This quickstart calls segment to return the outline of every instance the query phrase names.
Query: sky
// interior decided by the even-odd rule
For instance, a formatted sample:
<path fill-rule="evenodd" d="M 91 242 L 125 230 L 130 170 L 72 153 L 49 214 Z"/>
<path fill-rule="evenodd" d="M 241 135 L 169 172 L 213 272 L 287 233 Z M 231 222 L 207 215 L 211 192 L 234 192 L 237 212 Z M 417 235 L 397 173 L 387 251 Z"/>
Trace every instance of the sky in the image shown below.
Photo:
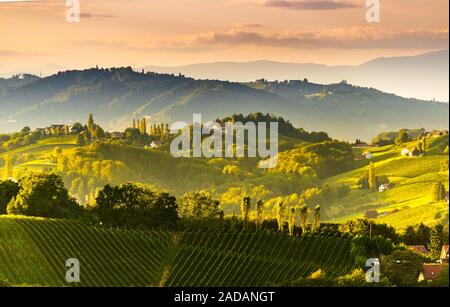
<path fill-rule="evenodd" d="M 380 0 L 380 23 L 369 23 L 366 19 L 366 0 L 80 0 L 80 22 L 71 23 L 66 20 L 67 7 L 66 0 L 44 0 L 37 1 L 0 0 L 0 76 L 15 72 L 41 72 L 45 75 L 61 69 L 74 69 L 91 67 L 97 65 L 101 67 L 122 66 L 140 67 L 149 65 L 170 66 L 220 61 L 243 61 L 266 60 L 303 63 L 318 63 L 332 65 L 356 65 L 377 57 L 414 55 L 434 50 L 448 49 L 448 0 Z"/>

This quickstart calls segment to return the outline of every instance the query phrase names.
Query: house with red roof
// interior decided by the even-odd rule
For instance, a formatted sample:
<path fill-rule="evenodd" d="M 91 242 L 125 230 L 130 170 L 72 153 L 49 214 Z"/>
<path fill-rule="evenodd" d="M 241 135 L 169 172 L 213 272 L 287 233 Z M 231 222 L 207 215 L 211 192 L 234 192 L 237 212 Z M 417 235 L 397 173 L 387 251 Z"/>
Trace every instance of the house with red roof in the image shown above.
<path fill-rule="evenodd" d="M 424 281 L 431 281 L 437 279 L 445 268 L 448 268 L 448 264 L 424 264 L 423 267 L 422 271 L 419 276 L 418 280 L 419 282 Z"/>

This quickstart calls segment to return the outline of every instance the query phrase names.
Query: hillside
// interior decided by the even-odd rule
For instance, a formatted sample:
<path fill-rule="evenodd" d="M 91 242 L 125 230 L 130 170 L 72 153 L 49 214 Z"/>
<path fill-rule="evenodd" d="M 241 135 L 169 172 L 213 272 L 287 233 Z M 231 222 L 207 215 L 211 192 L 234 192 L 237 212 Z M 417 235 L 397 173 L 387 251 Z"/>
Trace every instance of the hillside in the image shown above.
<path fill-rule="evenodd" d="M 352 140 L 356 138 L 369 139 L 381 128 L 387 130 L 423 127 L 427 129 L 445 129 L 448 125 L 449 108 L 447 103 L 441 103 L 404 98 L 372 89 L 364 88 L 342 83 L 324 85 L 298 81 L 255 84 L 232 83 L 223 81 L 200 80 L 179 76 L 136 72 L 129 68 L 113 68 L 109 69 L 91 69 L 80 71 L 65 71 L 52 76 L 28 82 L 19 86 L 3 87 L 0 91 L 0 131 L 17 131 L 26 126 L 34 128 L 47 126 L 51 123 L 63 123 L 81 121 L 88 112 L 94 113 L 99 123 L 108 130 L 114 131 L 126 128 L 134 117 L 148 117 L 151 122 L 171 122 L 180 120 L 191 123 L 193 113 L 201 113 L 204 121 L 213 120 L 235 113 L 268 112 L 283 116 L 299 127 L 316 131 L 326 131 L 334 138 Z"/>
<path fill-rule="evenodd" d="M 168 67 L 148 66 L 144 68 L 161 73 L 181 73 L 194 78 L 228 80 L 238 82 L 248 82 L 262 78 L 270 80 L 293 80 L 306 78 L 319 83 L 337 83 L 344 79 L 349 82 L 363 86 L 377 88 L 383 91 L 406 97 L 412 97 L 429 100 L 435 98 L 439 100 L 448 101 L 448 80 L 449 54 L 447 49 L 408 57 L 393 57 L 377 58 L 362 64 L 353 66 L 347 65 L 332 66 L 309 63 L 290 63 L 266 61 L 240 62 L 222 62 L 195 64 L 175 67 Z"/>
<path fill-rule="evenodd" d="M 443 152 L 449 141 L 448 135 L 436 138 L 428 138 L 428 148 L 426 156 L 416 157 L 403 157 L 399 154 L 402 148 L 413 148 L 417 145 L 417 141 L 407 143 L 400 147 L 393 145 L 378 147 L 359 148 L 355 149 L 355 157 L 367 150 L 375 156 L 371 160 L 358 161 L 359 166 L 352 170 L 324 180 L 324 184 L 334 185 L 347 184 L 352 187 L 351 194 L 332 205 L 335 217 L 331 217 L 331 221 L 341 222 L 363 216 L 364 212 L 371 209 L 376 210 L 382 215 L 375 220 L 379 222 L 387 223 L 399 229 L 411 224 L 422 222 L 429 225 L 433 225 L 441 222 L 448 223 L 448 206 L 447 202 L 434 203 L 431 198 L 431 188 L 434 182 L 442 182 L 448 192 L 449 188 L 448 155 Z M 358 180 L 364 172 L 367 172 L 370 161 L 374 161 L 375 171 L 378 176 L 386 175 L 391 183 L 391 188 L 384 192 L 370 193 L 366 190 L 360 190 L 357 186 Z"/>
<path fill-rule="evenodd" d="M 4 160 L 12 156 L 14 161 L 13 177 L 19 178 L 31 171 L 38 172 L 53 172 L 60 175 L 69 191 L 82 205 L 92 203 L 98 190 L 107 184 L 118 185 L 128 182 L 137 182 L 153 188 L 166 190 L 178 197 L 190 191 L 207 190 L 220 200 L 222 209 L 226 215 L 239 214 L 242 197 L 249 195 L 253 199 L 261 199 L 265 203 L 263 211 L 267 217 L 273 216 L 274 205 L 281 199 L 287 204 L 295 208 L 303 201 L 311 208 L 319 204 L 322 208 L 323 220 L 341 222 L 360 217 L 368 210 L 377 210 L 380 215 L 379 220 L 400 228 L 422 221 L 430 225 L 447 221 L 448 209 L 445 203 L 432 204 L 430 190 L 434 183 L 443 182 L 448 191 L 448 155 L 443 152 L 448 143 L 448 135 L 427 139 L 428 146 L 426 156 L 412 158 L 399 156 L 404 147 L 415 148 L 419 141 L 412 141 L 400 147 L 393 145 L 378 147 L 356 147 L 352 149 L 349 144 L 329 141 L 325 135 L 296 130 L 286 122 L 283 131 L 291 137 L 280 134 L 280 144 L 279 163 L 277 168 L 267 171 L 257 168 L 258 159 L 206 159 L 174 158 L 163 148 L 156 150 L 147 149 L 142 145 L 132 145 L 126 140 L 106 140 L 92 142 L 84 146 L 76 145 L 74 136 L 49 136 L 32 144 L 5 151 L 0 153 L 0 171 L 4 173 Z M 371 193 L 358 187 L 357 182 L 373 160 L 377 176 L 387 176 L 392 188 L 382 193 Z M 369 160 L 356 160 L 365 151 L 370 151 L 374 157 Z M 314 137 L 318 140 L 304 141 Z"/>
<path fill-rule="evenodd" d="M 65 280 L 65 261 L 70 258 L 79 258 L 81 270 L 81 282 L 78 286 L 244 286 L 268 286 L 283 282 L 290 282 L 301 277 L 306 277 L 319 268 L 326 270 L 332 277 L 344 274 L 351 270 L 352 260 L 349 254 L 350 240 L 330 237 L 290 237 L 277 233 L 188 232 L 148 231 L 116 230 L 86 225 L 79 222 L 30 218 L 8 217 L 0 216 L 0 263 L 8 263 L 12 265 L 0 266 L 0 279 L 14 285 L 55 286 L 71 286 Z"/>

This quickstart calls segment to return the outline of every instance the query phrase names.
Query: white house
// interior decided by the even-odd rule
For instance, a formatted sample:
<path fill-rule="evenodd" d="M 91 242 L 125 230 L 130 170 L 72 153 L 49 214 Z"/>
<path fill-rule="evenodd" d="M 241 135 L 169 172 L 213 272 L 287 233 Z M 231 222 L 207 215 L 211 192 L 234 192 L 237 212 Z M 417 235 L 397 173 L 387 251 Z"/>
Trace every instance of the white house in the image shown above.
<path fill-rule="evenodd" d="M 379 191 L 380 193 L 385 192 L 383 191 L 389 190 L 389 184 L 382 184 L 381 186 L 380 184 Z"/>
<path fill-rule="evenodd" d="M 411 151 L 407 148 L 403 148 L 405 149 L 402 149 L 401 154 L 401 156 L 405 157 L 409 156 L 410 152 Z"/>

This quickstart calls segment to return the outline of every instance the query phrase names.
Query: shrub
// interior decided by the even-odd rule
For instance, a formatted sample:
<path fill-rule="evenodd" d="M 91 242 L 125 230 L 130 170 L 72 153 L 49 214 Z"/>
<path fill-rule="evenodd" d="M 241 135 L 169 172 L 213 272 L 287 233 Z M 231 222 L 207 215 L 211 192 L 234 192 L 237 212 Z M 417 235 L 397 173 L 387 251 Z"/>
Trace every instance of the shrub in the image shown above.
<path fill-rule="evenodd" d="M 10 202 L 7 207 L 7 214 L 23 215 L 52 218 L 67 218 L 76 216 L 81 214 L 82 210 L 75 201 L 69 194 L 62 180 L 58 175 L 52 174 L 31 174 L 22 178 L 19 182 L 19 193 Z"/>
<path fill-rule="evenodd" d="M 380 215 L 377 210 L 371 209 L 366 211 L 365 210 L 364 216 L 365 218 L 372 219 L 376 218 Z"/>
<path fill-rule="evenodd" d="M 120 186 L 111 187 L 110 185 L 106 185 L 99 193 L 96 199 L 96 202 L 91 211 L 101 222 L 109 225 L 120 226 L 143 227 L 173 227 L 177 224 L 178 216 L 176 198 L 165 192 L 156 192 L 131 183 L 127 183 Z"/>
<path fill-rule="evenodd" d="M 9 202 L 10 202 L 12 198 L 16 197 L 19 191 L 19 187 L 18 183 L 15 182 L 10 180 L 7 180 L 0 182 L 0 215 L 2 214 L 6 214 L 7 212 L 7 206 Z"/>

